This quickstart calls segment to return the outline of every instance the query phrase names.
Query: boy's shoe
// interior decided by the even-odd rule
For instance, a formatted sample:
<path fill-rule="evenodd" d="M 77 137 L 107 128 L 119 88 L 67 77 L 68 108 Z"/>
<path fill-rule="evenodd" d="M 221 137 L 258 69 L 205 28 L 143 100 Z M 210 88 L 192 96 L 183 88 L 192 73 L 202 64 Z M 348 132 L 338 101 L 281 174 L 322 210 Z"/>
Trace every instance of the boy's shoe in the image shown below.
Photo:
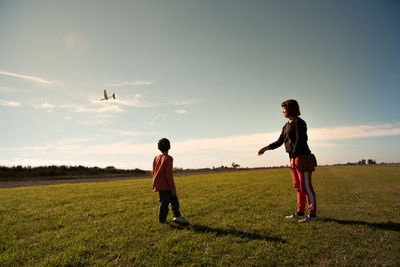
<path fill-rule="evenodd" d="M 181 217 L 174 217 L 173 222 L 181 225 L 189 225 L 189 220 L 188 222 L 185 218 Z"/>
<path fill-rule="evenodd" d="M 299 215 L 296 211 L 295 213 L 291 215 L 285 216 L 286 219 L 300 219 L 304 218 L 304 215 Z"/>
<path fill-rule="evenodd" d="M 309 215 L 303 219 L 298 221 L 300 223 L 305 223 L 314 221 L 318 220 L 318 217 L 314 216 L 315 217 L 310 217 Z"/>

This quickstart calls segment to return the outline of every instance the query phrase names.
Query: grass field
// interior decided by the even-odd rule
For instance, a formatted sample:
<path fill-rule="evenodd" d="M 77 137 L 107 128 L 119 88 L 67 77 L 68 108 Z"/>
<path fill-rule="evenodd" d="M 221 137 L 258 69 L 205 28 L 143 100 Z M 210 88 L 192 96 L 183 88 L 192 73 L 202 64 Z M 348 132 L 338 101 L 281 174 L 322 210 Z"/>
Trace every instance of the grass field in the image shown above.
<path fill-rule="evenodd" d="M 178 227 L 171 224 L 161 225 L 157 222 L 158 194 L 151 192 L 151 180 L 147 179 L 94 183 L 57 185 L 0 189 L 0 266 L 40 265 L 53 266 L 109 265 L 152 266 L 187 265 L 199 266 L 304 265 L 324 266 L 329 265 L 377 265 L 400 266 L 400 167 L 370 166 L 348 166 L 344 167 L 319 167 L 312 178 L 317 197 L 319 221 L 302 225 L 296 221 L 284 219 L 284 215 L 295 212 L 296 194 L 292 187 L 289 169 L 282 169 L 175 177 L 182 215 L 192 223 L 187 227 Z M 168 220 L 172 220 L 170 212 Z"/>

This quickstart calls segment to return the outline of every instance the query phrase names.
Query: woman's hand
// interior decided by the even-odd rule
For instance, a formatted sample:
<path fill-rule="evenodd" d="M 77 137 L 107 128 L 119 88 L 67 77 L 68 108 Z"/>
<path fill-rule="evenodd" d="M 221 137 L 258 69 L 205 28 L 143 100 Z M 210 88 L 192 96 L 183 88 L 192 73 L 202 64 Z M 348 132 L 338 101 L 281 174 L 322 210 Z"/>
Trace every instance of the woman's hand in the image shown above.
<path fill-rule="evenodd" d="M 268 146 L 261 148 L 258 152 L 258 156 L 262 156 L 260 155 L 264 154 L 265 151 L 269 150 Z"/>
<path fill-rule="evenodd" d="M 290 161 L 290 165 L 291 169 L 294 169 L 294 158 L 291 158 Z"/>

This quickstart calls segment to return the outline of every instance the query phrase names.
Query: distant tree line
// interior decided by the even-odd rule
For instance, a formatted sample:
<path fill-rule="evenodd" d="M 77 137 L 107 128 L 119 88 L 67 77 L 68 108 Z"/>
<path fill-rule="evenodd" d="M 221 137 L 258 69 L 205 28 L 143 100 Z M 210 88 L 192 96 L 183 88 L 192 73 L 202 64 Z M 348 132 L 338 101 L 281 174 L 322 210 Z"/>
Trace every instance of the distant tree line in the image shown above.
<path fill-rule="evenodd" d="M 104 168 L 95 167 L 75 166 L 64 166 L 66 165 L 58 166 L 53 165 L 49 166 L 40 166 L 38 167 L 24 166 L 18 166 L 8 167 L 4 166 L 0 166 L 0 180 L 25 180 L 33 178 L 47 178 L 49 179 L 59 177 L 67 178 L 71 177 L 75 178 L 79 176 L 83 177 L 102 176 L 126 176 L 133 175 L 145 174 L 149 173 L 140 169 L 116 169 L 115 167 L 111 166 Z"/>
<path fill-rule="evenodd" d="M 374 165 L 377 164 L 375 160 L 371 159 L 365 160 L 366 159 L 361 159 L 360 161 L 353 163 L 349 162 L 345 165 L 368 165 L 366 164 L 370 165 Z"/>
<path fill-rule="evenodd" d="M 342 164 L 338 163 L 339 164 L 334 164 L 334 166 L 341 165 L 375 165 L 378 163 L 375 160 L 371 159 L 366 160 L 364 159 L 359 160 L 361 161 L 355 162 L 347 162 L 346 164 Z M 386 164 L 383 162 L 381 163 L 379 164 Z"/>

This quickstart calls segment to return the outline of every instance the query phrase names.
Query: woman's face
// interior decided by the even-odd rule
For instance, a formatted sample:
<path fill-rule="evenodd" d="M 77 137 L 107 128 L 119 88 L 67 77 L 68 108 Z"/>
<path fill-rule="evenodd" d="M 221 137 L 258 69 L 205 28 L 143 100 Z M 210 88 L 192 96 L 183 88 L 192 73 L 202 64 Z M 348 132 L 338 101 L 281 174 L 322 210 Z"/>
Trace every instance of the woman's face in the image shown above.
<path fill-rule="evenodd" d="M 282 107 L 282 112 L 285 118 L 288 118 L 288 113 L 286 108 L 284 107 Z"/>

